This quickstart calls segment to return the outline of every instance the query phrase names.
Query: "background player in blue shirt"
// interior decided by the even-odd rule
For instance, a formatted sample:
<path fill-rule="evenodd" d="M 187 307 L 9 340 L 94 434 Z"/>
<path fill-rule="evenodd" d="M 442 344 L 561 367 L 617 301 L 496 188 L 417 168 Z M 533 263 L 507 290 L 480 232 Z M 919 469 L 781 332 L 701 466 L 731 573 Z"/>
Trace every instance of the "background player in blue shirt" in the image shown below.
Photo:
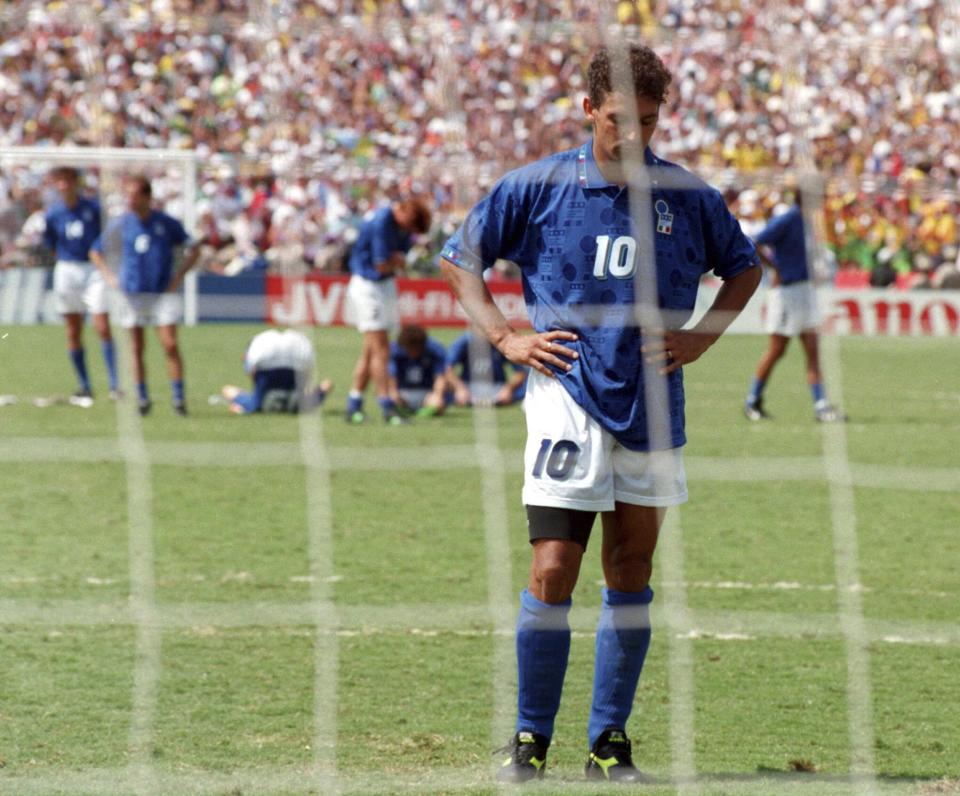
<path fill-rule="evenodd" d="M 179 221 L 152 206 L 152 187 L 146 176 L 135 176 L 126 181 L 128 211 L 113 220 L 91 249 L 91 257 L 112 288 L 120 291 L 121 301 L 120 314 L 122 327 L 130 329 L 134 359 L 134 373 L 141 416 L 148 414 L 152 406 L 147 385 L 143 356 L 145 347 L 144 326 L 155 325 L 166 359 L 174 409 L 180 415 L 186 415 L 183 378 L 183 364 L 177 341 L 177 325 L 182 318 L 182 299 L 178 293 L 183 277 L 196 262 L 200 247 L 194 244 Z M 175 270 L 176 255 L 181 248 L 186 248 L 180 270 Z M 108 264 L 107 259 L 119 262 L 119 272 L 115 274 Z"/>
<path fill-rule="evenodd" d="M 442 344 L 428 336 L 422 326 L 408 325 L 402 328 L 395 342 L 391 343 L 388 367 L 390 397 L 402 413 L 416 412 L 421 416 L 430 416 L 442 414 L 446 407 L 445 394 L 447 390 L 447 381 L 445 377 L 446 352 Z"/>
<path fill-rule="evenodd" d="M 381 208 L 362 224 L 349 256 L 350 281 L 347 293 L 347 317 L 363 335 L 361 352 L 355 367 L 347 399 L 346 420 L 352 423 L 362 423 L 366 419 L 363 410 L 363 395 L 371 379 L 386 422 L 395 424 L 407 422 L 397 414 L 395 405 L 389 394 L 388 362 L 389 356 L 389 335 L 399 324 L 395 276 L 405 266 L 405 254 L 412 248 L 414 234 L 427 233 L 431 223 L 431 212 L 425 201 L 418 197 L 411 197 Z"/>
<path fill-rule="evenodd" d="M 101 340 L 101 348 L 107 371 L 110 398 L 115 399 L 118 395 L 115 349 L 109 322 L 106 284 L 100 272 L 90 261 L 90 248 L 101 232 L 101 209 L 98 201 L 80 193 L 80 173 L 73 167 L 58 167 L 50 173 L 60 198 L 45 214 L 44 244 L 54 252 L 56 260 L 53 278 L 56 308 L 64 317 L 67 334 L 68 353 L 78 380 L 78 388 L 71 401 L 92 398 L 91 385 L 86 365 L 82 334 L 85 313 L 89 313 L 94 327 Z"/>
<path fill-rule="evenodd" d="M 754 239 L 763 262 L 770 269 L 771 281 L 767 296 L 765 324 L 769 337 L 768 346 L 758 364 L 744 407 L 744 414 L 751 422 L 770 418 L 763 406 L 763 391 L 776 364 L 784 355 L 791 337 L 799 336 L 805 354 L 807 382 L 814 402 L 815 418 L 821 422 L 845 421 L 846 417 L 829 403 L 823 386 L 818 353 L 818 327 L 820 322 L 815 288 L 807 254 L 813 249 L 807 245 L 808 226 L 804 219 L 801 191 L 797 190 L 794 205 L 784 212 L 773 217 Z M 764 248 L 770 248 L 772 256 L 768 255 Z"/>
<path fill-rule="evenodd" d="M 457 338 L 448 348 L 446 375 L 448 386 L 452 391 L 454 401 L 458 406 L 483 405 L 507 406 L 522 400 L 525 394 L 528 372 L 526 368 L 512 364 L 485 337 L 468 332 Z M 507 376 L 508 364 L 512 372 Z"/>
<path fill-rule="evenodd" d="M 244 357 L 244 368 L 251 380 L 253 389 L 248 393 L 233 385 L 227 385 L 222 388 L 222 394 L 229 404 L 230 411 L 236 414 L 269 413 L 297 413 L 310 410 L 322 404 L 332 387 L 331 379 L 323 379 L 317 387 L 311 387 L 315 356 L 311 341 L 303 334 L 291 329 L 284 330 L 270 329 L 256 335 L 247 347 Z"/>
<path fill-rule="evenodd" d="M 622 51 L 623 69 L 614 72 L 627 91 L 615 90 L 610 53 L 601 49 L 590 63 L 583 107 L 595 133 L 581 148 L 555 155 L 505 175 L 474 208 L 443 250 L 442 270 L 470 317 L 509 361 L 532 368 L 524 404 L 528 431 L 523 492 L 533 553 L 528 585 L 521 595 L 516 637 L 519 682 L 517 726 L 499 777 L 514 782 L 542 776 L 564 679 L 570 644 L 568 614 L 585 547 L 597 512 L 603 516 L 601 558 L 606 586 L 602 591 L 586 768 L 588 778 L 638 781 L 625 729 L 649 642 L 652 558 L 665 508 L 687 499 L 681 447 L 685 442 L 681 367 L 697 360 L 718 338 L 751 297 L 761 277 L 754 249 L 718 192 L 679 167 L 661 160 L 648 149 L 671 78 L 663 63 L 650 48 L 634 45 Z M 511 327 L 495 304 L 480 274 L 500 257 L 519 265 L 533 334 L 523 334 Z M 701 276 L 711 268 L 724 282 L 710 309 L 692 330 L 681 329 L 692 313 Z M 661 312 L 648 313 L 650 329 L 639 327 L 637 292 L 652 286 Z M 650 192 L 627 187 L 645 175 L 650 179 Z M 654 252 L 654 263 L 644 259 L 644 251 Z"/>

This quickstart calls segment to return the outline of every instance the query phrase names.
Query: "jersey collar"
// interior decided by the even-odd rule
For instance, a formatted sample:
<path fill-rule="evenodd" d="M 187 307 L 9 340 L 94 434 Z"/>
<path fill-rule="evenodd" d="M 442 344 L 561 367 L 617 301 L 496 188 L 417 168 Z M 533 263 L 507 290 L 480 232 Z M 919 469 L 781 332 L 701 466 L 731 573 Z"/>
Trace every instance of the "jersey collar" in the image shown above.
<path fill-rule="evenodd" d="M 596 163 L 593 153 L 593 138 L 589 138 L 580 148 L 577 161 L 578 171 L 578 181 L 581 188 L 598 189 L 613 187 L 620 188 L 617 184 L 609 182 L 603 177 Z M 648 146 L 644 151 L 645 166 L 654 166 L 658 161 Z"/>

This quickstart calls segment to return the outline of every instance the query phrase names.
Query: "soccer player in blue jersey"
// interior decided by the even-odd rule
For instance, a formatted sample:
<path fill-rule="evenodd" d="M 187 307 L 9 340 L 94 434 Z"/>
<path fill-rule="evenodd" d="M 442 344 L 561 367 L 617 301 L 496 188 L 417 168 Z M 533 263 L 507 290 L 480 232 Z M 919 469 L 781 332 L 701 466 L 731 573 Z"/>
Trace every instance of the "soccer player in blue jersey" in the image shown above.
<path fill-rule="evenodd" d="M 489 343 L 485 337 L 468 332 L 460 336 L 451 344 L 447 353 L 446 378 L 455 403 L 459 406 L 482 405 L 507 406 L 522 400 L 525 394 L 528 368 L 510 364 L 512 371 L 508 378 L 506 367 L 509 363 L 502 353 Z"/>
<path fill-rule="evenodd" d="M 430 337 L 422 327 L 413 324 L 402 327 L 395 342 L 391 343 L 388 367 L 389 385 L 389 394 L 399 410 L 404 413 L 416 412 L 421 416 L 441 415 L 446 407 L 447 382 L 445 376 L 446 352 L 442 344 Z"/>
<path fill-rule="evenodd" d="M 363 335 L 362 349 L 354 370 L 350 389 L 347 397 L 346 420 L 352 423 L 363 423 L 366 418 L 363 408 L 363 396 L 368 383 L 372 380 L 385 421 L 391 424 L 401 424 L 407 421 L 399 415 L 389 393 L 388 361 L 389 357 L 389 334 L 399 323 L 395 276 L 405 266 L 405 255 L 413 245 L 413 235 L 427 233 L 431 223 L 431 210 L 421 197 L 410 197 L 381 208 L 369 219 L 362 224 L 349 256 L 350 281 L 347 294 L 347 317 Z"/>
<path fill-rule="evenodd" d="M 107 291 L 103 276 L 90 260 L 90 248 L 101 232 L 101 207 L 95 199 L 82 195 L 80 191 L 80 175 L 77 169 L 64 166 L 55 168 L 50 175 L 61 198 L 45 213 L 44 244 L 54 251 L 56 259 L 53 278 L 56 307 L 65 319 L 68 350 L 78 381 L 78 389 L 71 398 L 72 402 L 92 399 L 93 394 L 86 364 L 82 335 L 85 314 L 89 313 L 94 327 L 101 340 L 101 350 L 107 368 L 109 395 L 113 400 L 119 396 L 114 344 L 109 323 Z"/>
<path fill-rule="evenodd" d="M 633 45 L 624 51 L 615 89 L 611 54 L 602 48 L 590 62 L 583 108 L 594 135 L 578 148 L 554 155 L 504 175 L 470 213 L 442 251 L 442 271 L 472 320 L 509 361 L 532 368 L 524 404 L 528 430 L 523 494 L 533 552 L 528 584 L 521 594 L 516 639 L 519 681 L 517 725 L 498 778 L 516 782 L 542 776 L 563 685 L 570 643 L 568 614 L 584 551 L 598 511 L 602 521 L 601 561 L 606 585 L 601 594 L 586 769 L 588 778 L 634 782 L 642 779 L 634 764 L 626 727 L 649 642 L 652 558 L 665 508 L 685 501 L 687 492 L 681 452 L 685 442 L 682 367 L 696 361 L 714 343 L 752 295 L 761 277 L 754 248 L 726 207 L 720 193 L 677 166 L 660 159 L 649 148 L 671 77 L 661 60 L 646 46 Z M 511 327 L 495 304 L 480 274 L 501 258 L 519 264 L 533 334 Z M 692 313 L 701 276 L 711 268 L 724 282 L 709 310 L 690 330 L 682 328 Z M 653 276 L 660 310 L 641 326 L 638 320 L 647 304 L 637 294 L 636 276 Z M 638 175 L 649 174 L 650 191 L 639 188 Z M 655 253 L 653 264 L 642 257 L 644 246 Z M 633 215 L 631 204 L 650 212 Z"/>
<path fill-rule="evenodd" d="M 817 328 L 820 322 L 816 294 L 808 259 L 807 231 L 809 227 L 804 219 L 801 193 L 798 189 L 794 205 L 784 212 L 773 217 L 754 239 L 759 253 L 771 276 L 771 285 L 767 295 L 765 326 L 769 335 L 768 346 L 757 366 L 744 407 L 744 415 L 753 422 L 770 418 L 763 406 L 764 389 L 776 364 L 785 354 L 791 337 L 799 336 L 805 354 L 807 382 L 814 402 L 814 416 L 818 422 L 841 422 L 846 420 L 845 415 L 830 404 L 825 394 L 819 361 Z M 765 252 L 768 247 L 773 256 Z"/>
<path fill-rule="evenodd" d="M 172 393 L 172 403 L 177 414 L 186 415 L 182 360 L 177 339 L 177 325 L 182 318 L 182 300 L 178 292 L 184 276 L 196 262 L 200 250 L 179 221 L 152 206 L 151 182 L 144 176 L 136 176 L 126 181 L 127 211 L 113 221 L 92 246 L 91 257 L 111 287 L 121 292 L 120 323 L 130 331 L 134 358 L 134 373 L 140 415 L 148 415 L 152 406 L 147 384 L 144 363 L 145 336 L 143 326 L 154 325 L 165 354 Z M 106 259 L 119 259 L 119 272 L 115 274 Z M 181 248 L 184 252 L 179 269 L 175 268 L 176 255 Z"/>
<path fill-rule="evenodd" d="M 313 347 L 309 339 L 301 333 L 291 329 L 283 330 L 270 329 L 255 335 L 244 354 L 244 367 L 252 382 L 253 390 L 248 393 L 231 384 L 222 387 L 222 395 L 228 402 L 231 411 L 236 414 L 271 413 L 296 413 L 312 409 L 322 404 L 332 387 L 332 381 L 324 378 L 316 388 L 310 385 L 315 360 Z"/>

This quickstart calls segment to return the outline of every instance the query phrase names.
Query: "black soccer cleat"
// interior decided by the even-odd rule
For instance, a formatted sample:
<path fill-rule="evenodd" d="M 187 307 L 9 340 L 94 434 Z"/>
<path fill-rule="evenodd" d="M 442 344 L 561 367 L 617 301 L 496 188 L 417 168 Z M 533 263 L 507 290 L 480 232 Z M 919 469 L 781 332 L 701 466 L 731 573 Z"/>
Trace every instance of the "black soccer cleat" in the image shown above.
<path fill-rule="evenodd" d="M 140 399 L 138 402 L 138 411 L 141 416 L 147 416 L 150 412 L 152 408 L 152 402 L 148 399 Z"/>
<path fill-rule="evenodd" d="M 637 770 L 632 761 L 631 742 L 622 730 L 605 730 L 594 744 L 589 754 L 585 767 L 586 778 L 590 780 L 601 780 L 628 783 L 641 783 L 649 780 Z"/>
<path fill-rule="evenodd" d="M 546 757 L 549 741 L 546 737 L 536 733 L 524 731 L 516 733 L 508 744 L 494 753 L 505 753 L 509 754 L 497 772 L 497 780 L 506 783 L 521 783 L 536 779 L 542 779 L 545 771 Z"/>
<path fill-rule="evenodd" d="M 747 401 L 744 405 L 743 409 L 745 417 L 752 422 L 756 422 L 768 419 L 770 419 L 770 415 L 764 410 L 761 398 L 754 402 Z"/>
<path fill-rule="evenodd" d="M 173 406 L 175 413 L 179 416 L 185 417 L 188 414 L 187 409 L 185 402 L 174 402 Z"/>

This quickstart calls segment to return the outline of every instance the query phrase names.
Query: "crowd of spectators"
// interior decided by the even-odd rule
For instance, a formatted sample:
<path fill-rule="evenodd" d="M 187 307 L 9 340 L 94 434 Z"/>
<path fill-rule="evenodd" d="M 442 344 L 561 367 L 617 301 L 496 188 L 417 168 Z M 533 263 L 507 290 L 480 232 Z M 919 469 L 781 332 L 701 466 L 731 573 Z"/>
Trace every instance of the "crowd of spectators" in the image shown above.
<path fill-rule="evenodd" d="M 493 178 L 515 165 L 580 142 L 586 130 L 578 99 L 585 86 L 581 69 L 611 24 L 653 43 L 676 76 L 657 131 L 657 154 L 692 167 L 725 188 L 747 220 L 769 212 L 781 201 L 782 175 L 820 171 L 826 188 L 823 236 L 839 268 L 921 275 L 915 281 L 926 285 L 958 259 L 957 192 L 960 175 L 960 20 L 955 5 L 927 0 L 806 0 L 800 2 L 721 0 L 396 0 L 149 0 L 76 4 L 12 1 L 0 13 L 0 146 L 73 144 L 86 146 L 194 149 L 202 166 L 196 202 L 202 224 L 222 251 L 216 266 L 230 273 L 250 267 L 337 268 L 358 219 L 374 205 L 414 186 L 433 198 L 440 238 Z M 34 190 L 9 174 L 0 184 L 0 230 L 7 230 L 14 195 Z M 430 268 L 429 251 L 418 265 Z"/>

